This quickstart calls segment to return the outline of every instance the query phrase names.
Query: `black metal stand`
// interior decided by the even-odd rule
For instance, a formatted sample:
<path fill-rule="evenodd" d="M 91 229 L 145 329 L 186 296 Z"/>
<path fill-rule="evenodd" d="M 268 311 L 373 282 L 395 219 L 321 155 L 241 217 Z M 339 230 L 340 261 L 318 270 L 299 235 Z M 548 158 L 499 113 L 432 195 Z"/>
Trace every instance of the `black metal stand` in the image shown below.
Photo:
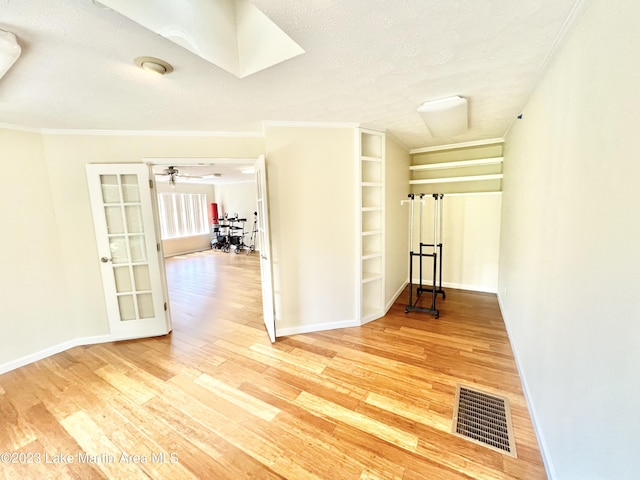
<path fill-rule="evenodd" d="M 434 202 L 434 238 L 433 243 L 423 243 L 421 239 L 422 233 L 422 202 L 425 194 L 420 194 L 420 235 L 419 250 L 416 254 L 413 250 L 414 210 L 414 206 L 415 194 L 409 194 L 411 206 L 410 231 L 409 274 L 409 301 L 405 309 L 405 313 L 414 311 L 431 314 L 435 318 L 439 318 L 439 312 L 436 305 L 437 297 L 440 293 L 445 300 L 446 294 L 442 287 L 442 240 L 438 242 L 438 238 L 442 233 L 442 194 L 433 194 Z M 432 283 L 431 287 L 424 286 L 422 282 L 423 274 L 423 258 L 432 258 Z M 416 289 L 416 298 L 414 303 L 414 298 L 413 267 L 415 258 L 419 258 L 419 283 Z M 417 305 L 423 293 L 431 293 L 431 304 L 429 308 L 419 307 Z M 431 253 L 424 252 L 424 248 L 433 248 Z"/>

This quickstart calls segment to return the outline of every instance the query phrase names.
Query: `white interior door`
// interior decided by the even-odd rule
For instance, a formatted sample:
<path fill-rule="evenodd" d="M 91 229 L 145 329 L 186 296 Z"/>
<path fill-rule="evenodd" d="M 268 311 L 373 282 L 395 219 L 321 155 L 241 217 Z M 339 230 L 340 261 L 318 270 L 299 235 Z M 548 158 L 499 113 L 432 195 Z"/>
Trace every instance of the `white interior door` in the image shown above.
<path fill-rule="evenodd" d="M 274 343 L 276 335 L 273 287 L 272 266 L 269 229 L 269 218 L 268 214 L 266 164 L 264 156 L 260 156 L 255 164 L 257 191 L 258 223 L 257 227 L 258 231 L 262 290 L 263 304 L 263 313 L 264 321 L 270 340 Z"/>
<path fill-rule="evenodd" d="M 164 297 L 157 240 L 155 232 L 148 165 L 143 164 L 99 164 L 86 166 L 98 251 L 96 261 L 100 265 L 111 334 L 116 339 L 136 338 L 163 335 L 171 330 L 166 301 Z"/>

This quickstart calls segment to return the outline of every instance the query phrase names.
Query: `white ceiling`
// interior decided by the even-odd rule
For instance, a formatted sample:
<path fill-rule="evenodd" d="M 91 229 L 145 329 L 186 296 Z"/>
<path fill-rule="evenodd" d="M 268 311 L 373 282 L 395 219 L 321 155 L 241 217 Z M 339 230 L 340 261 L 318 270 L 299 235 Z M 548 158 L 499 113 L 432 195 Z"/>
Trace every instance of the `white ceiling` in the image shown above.
<path fill-rule="evenodd" d="M 517 115 L 578 0 L 251 0 L 307 53 L 241 79 L 92 0 L 0 0 L 0 28 L 17 34 L 24 53 L 0 83 L 0 123 L 40 129 L 84 129 L 206 132 L 262 132 L 264 121 L 352 123 L 386 130 L 410 149 L 503 136 Z M 469 100 L 469 131 L 455 138 L 432 138 L 416 110 L 424 101 L 457 94 Z M 175 72 L 163 77 L 144 72 L 133 64 L 135 56 L 156 56 L 172 64 Z"/>

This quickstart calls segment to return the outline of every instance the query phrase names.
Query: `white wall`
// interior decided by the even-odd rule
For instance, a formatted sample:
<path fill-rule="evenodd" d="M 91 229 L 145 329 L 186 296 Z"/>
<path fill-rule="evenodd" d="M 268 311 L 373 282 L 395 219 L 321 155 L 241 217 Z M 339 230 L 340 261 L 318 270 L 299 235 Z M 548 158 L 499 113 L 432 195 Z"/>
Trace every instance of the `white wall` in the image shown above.
<path fill-rule="evenodd" d="M 267 171 L 269 194 L 276 311 L 276 329 L 278 335 L 344 326 L 356 324 L 356 276 L 355 157 L 354 132 L 352 128 L 331 128 L 279 127 L 271 126 L 266 129 Z"/>
<path fill-rule="evenodd" d="M 640 63 L 638 59 L 640 6 L 633 0 L 618 1 L 592 0 L 548 68 L 506 140 L 505 150 L 499 298 L 551 477 L 564 480 L 616 479 L 636 479 L 640 470 L 640 414 L 640 207 L 638 183 L 640 176 L 640 147 L 636 133 L 640 111 Z"/>
<path fill-rule="evenodd" d="M 231 217 L 237 214 L 239 218 L 243 218 L 247 221 L 244 225 L 245 233 L 244 241 L 245 245 L 251 245 L 251 235 L 256 217 L 255 213 L 257 210 L 257 191 L 255 179 L 248 182 L 218 185 L 215 188 L 215 201 L 218 205 L 219 214 L 221 219 L 226 212 Z M 260 250 L 256 234 L 255 243 L 256 250 Z"/>
<path fill-rule="evenodd" d="M 399 144 L 387 134 L 385 142 L 386 151 L 385 156 L 386 161 L 385 170 L 385 225 L 386 229 L 385 240 L 385 308 L 389 308 L 407 283 L 408 275 L 408 254 L 409 210 L 407 205 L 402 206 L 400 202 L 406 199 L 409 192 L 409 174 L 410 156 L 407 149 Z"/>
<path fill-rule="evenodd" d="M 0 166 L 10 173 L 0 189 L 0 216 L 3 226 L 0 238 L 0 251 L 3 255 L 0 271 L 0 324 L 2 331 L 0 338 L 0 372 L 20 364 L 20 360 L 30 354 L 70 340 L 77 334 L 77 326 L 74 322 L 73 305 L 64 271 L 65 260 L 58 229 L 41 135 L 0 129 Z"/>
<path fill-rule="evenodd" d="M 253 223 L 257 206 L 256 200 L 257 196 L 256 183 L 254 180 L 249 182 L 219 185 L 215 185 L 215 200 L 218 204 L 218 210 L 221 217 L 226 213 L 231 217 L 236 214 L 241 218 L 247 218 L 247 224 Z"/>
<path fill-rule="evenodd" d="M 443 245 L 442 258 L 442 282 L 445 287 L 496 293 L 498 285 L 498 275 L 500 236 L 500 222 L 502 198 L 501 192 L 492 193 L 453 194 L 444 196 L 443 203 L 442 241 Z M 433 243 L 434 234 L 433 227 L 433 215 L 434 201 L 431 195 L 425 195 L 422 216 L 422 243 Z M 419 200 L 417 196 L 414 205 L 414 252 L 419 252 L 419 219 Z M 423 283 L 430 283 L 432 278 L 433 260 L 426 256 L 423 260 Z M 413 278 L 415 282 L 419 281 L 419 260 L 415 257 Z M 424 247 L 424 253 L 432 253 L 432 247 Z"/>

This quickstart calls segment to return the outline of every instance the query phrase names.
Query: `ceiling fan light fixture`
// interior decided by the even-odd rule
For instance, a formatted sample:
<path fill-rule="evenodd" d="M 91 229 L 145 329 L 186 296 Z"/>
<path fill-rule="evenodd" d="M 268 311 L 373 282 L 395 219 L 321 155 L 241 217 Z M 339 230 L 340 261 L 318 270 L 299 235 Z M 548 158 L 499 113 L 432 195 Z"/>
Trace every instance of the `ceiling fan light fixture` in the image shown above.
<path fill-rule="evenodd" d="M 144 56 L 140 56 L 142 57 L 137 57 L 134 61 L 137 66 L 146 71 L 161 75 L 169 74 L 169 73 L 173 72 L 173 67 L 168 63 L 160 59 L 154 57 Z"/>
<path fill-rule="evenodd" d="M 449 137 L 459 135 L 464 133 L 468 130 L 467 105 L 467 99 L 457 96 L 453 96 L 425 102 L 417 109 L 417 110 L 433 137 Z"/>
<path fill-rule="evenodd" d="M 1 79 L 12 66 L 19 57 L 21 53 L 21 48 L 17 41 L 16 35 L 8 31 L 0 30 L 0 77 Z"/>
<path fill-rule="evenodd" d="M 175 188 L 177 180 L 177 174 L 170 174 L 169 177 L 169 183 L 172 188 Z"/>

